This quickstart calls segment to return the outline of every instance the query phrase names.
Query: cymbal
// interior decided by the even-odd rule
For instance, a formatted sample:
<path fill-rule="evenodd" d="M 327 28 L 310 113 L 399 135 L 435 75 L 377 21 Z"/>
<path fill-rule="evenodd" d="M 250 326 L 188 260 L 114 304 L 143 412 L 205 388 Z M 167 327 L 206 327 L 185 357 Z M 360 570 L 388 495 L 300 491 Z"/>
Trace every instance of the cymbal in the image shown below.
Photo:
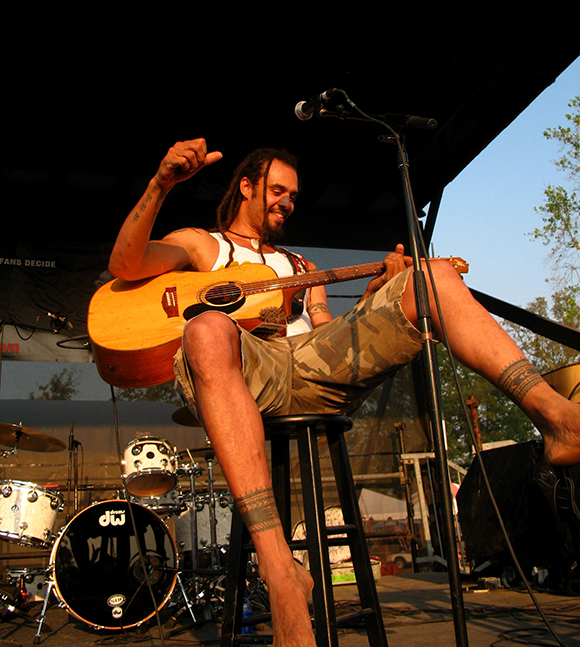
<path fill-rule="evenodd" d="M 12 448 L 16 447 L 21 450 L 48 452 L 57 452 L 66 449 L 66 444 L 60 440 L 45 433 L 18 425 L 0 423 L 0 444 Z"/>
<path fill-rule="evenodd" d="M 184 426 L 197 427 L 201 427 L 201 423 L 199 421 L 191 412 L 188 408 L 184 406 L 174 412 L 171 417 L 172 421 L 180 425 Z"/>

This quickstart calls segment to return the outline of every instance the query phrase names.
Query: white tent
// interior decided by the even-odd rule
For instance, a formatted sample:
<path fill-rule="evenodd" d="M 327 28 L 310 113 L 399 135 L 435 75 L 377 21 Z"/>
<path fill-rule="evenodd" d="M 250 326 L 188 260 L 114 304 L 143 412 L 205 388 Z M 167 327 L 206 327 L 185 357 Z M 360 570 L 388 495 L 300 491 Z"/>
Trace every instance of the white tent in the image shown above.
<path fill-rule="evenodd" d="M 406 501 L 365 488 L 363 488 L 359 497 L 359 504 L 361 515 L 364 520 L 372 519 L 376 521 L 399 520 L 407 520 L 407 508 Z M 421 513 L 416 494 L 414 494 L 412 498 L 414 506 L 414 513 L 415 519 L 421 519 Z"/>

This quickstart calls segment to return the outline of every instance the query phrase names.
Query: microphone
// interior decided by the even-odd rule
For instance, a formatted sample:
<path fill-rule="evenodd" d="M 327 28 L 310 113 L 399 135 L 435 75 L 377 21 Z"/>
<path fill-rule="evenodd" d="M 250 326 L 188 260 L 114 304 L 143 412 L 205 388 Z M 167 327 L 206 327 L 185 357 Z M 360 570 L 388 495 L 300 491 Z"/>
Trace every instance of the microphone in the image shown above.
<path fill-rule="evenodd" d="M 332 97 L 337 90 L 333 88 L 313 97 L 306 101 L 299 102 L 295 107 L 295 113 L 298 118 L 303 121 L 308 120 L 312 117 L 312 115 L 321 109 L 324 103 Z"/>
<path fill-rule="evenodd" d="M 48 317 L 52 320 L 52 324 L 53 332 L 56 333 L 66 327 L 69 331 L 73 329 L 73 325 L 68 319 L 67 315 L 62 313 L 52 313 L 48 311 L 46 313 Z"/>

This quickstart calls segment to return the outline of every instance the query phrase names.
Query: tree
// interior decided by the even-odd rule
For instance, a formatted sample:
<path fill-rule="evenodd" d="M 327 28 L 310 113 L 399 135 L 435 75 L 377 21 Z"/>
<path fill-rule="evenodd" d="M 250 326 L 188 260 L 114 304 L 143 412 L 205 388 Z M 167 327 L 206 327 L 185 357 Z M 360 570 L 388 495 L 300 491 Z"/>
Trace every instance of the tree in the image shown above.
<path fill-rule="evenodd" d="M 543 316 L 549 316 L 556 321 L 574 328 L 580 328 L 580 203 L 576 192 L 580 187 L 580 95 L 570 101 L 571 112 L 565 115 L 568 125 L 549 128 L 544 132 L 546 138 L 560 142 L 560 156 L 554 161 L 556 168 L 564 173 L 571 187 L 548 185 L 544 191 L 545 203 L 535 210 L 542 215 L 543 227 L 534 229 L 531 235 L 550 248 L 548 259 L 551 263 L 551 276 L 548 280 L 557 287 L 550 306 L 545 298 L 538 298 L 527 307 L 530 311 Z M 580 354 L 574 350 L 533 334 L 526 330 L 506 322 L 506 328 L 515 338 L 539 371 L 543 373 L 578 361 Z"/>
<path fill-rule="evenodd" d="M 117 388 L 115 396 L 118 401 L 148 401 L 161 402 L 174 405 L 179 407 L 183 404 L 180 397 L 177 393 L 174 386 L 174 382 L 170 381 L 156 386 L 144 388 Z"/>
<path fill-rule="evenodd" d="M 557 368 L 578 362 L 580 358 L 580 353 L 574 349 L 570 348 L 541 336 L 511 322 L 503 321 L 504 327 L 516 341 L 528 358 L 540 373 L 546 373 Z M 577 299 L 578 291 L 576 286 L 568 286 L 556 291 L 552 296 L 552 304 L 550 308 L 547 298 L 539 297 L 527 305 L 527 310 L 544 317 L 548 317 L 555 321 L 576 329 L 580 328 L 580 309 Z"/>
<path fill-rule="evenodd" d="M 579 236 L 580 216 L 580 204 L 576 192 L 580 187 L 580 95 L 570 101 L 569 106 L 573 110 L 565 116 L 570 125 L 547 129 L 544 134 L 546 138 L 558 141 L 561 145 L 561 153 L 559 158 L 555 160 L 556 167 L 565 174 L 571 185 L 571 194 L 565 187 L 548 185 L 544 192 L 546 202 L 535 210 L 542 214 L 543 226 L 532 231 L 533 238 L 542 240 L 545 246 L 552 246 L 548 256 L 552 263 L 552 280 L 560 289 L 569 287 L 577 297 L 580 283 L 580 240 Z"/>
<path fill-rule="evenodd" d="M 29 399 L 50 400 L 72 400 L 73 396 L 77 393 L 77 388 L 79 380 L 78 374 L 75 368 L 64 368 L 60 373 L 53 375 L 46 385 L 37 385 L 40 395 L 35 395 L 34 391 L 29 393 Z"/>
<path fill-rule="evenodd" d="M 557 288 L 549 304 L 547 299 L 540 296 L 526 306 L 530 311 L 574 328 L 580 328 L 580 308 L 578 298 L 580 294 L 580 206 L 576 191 L 580 185 L 580 95 L 569 102 L 572 113 L 565 115 L 569 125 L 545 130 L 544 137 L 561 142 L 561 155 L 555 162 L 556 167 L 564 173 L 572 188 L 549 185 L 545 190 L 545 203 L 535 210 L 542 215 L 543 227 L 535 229 L 530 235 L 551 247 L 548 255 L 552 273 L 550 280 Z M 503 394 L 477 375 L 458 365 L 458 377 L 465 397 L 474 396 L 479 403 L 479 423 L 483 442 L 509 438 L 520 442 L 538 436 L 527 418 Z M 529 331 L 508 321 L 502 324 L 541 374 L 578 361 L 580 353 Z M 449 361 L 445 354 L 439 353 L 444 413 L 447 426 L 450 456 L 459 462 L 467 461 L 472 440 L 467 433 L 467 424 L 458 398 L 454 395 L 455 389 Z"/>
<path fill-rule="evenodd" d="M 471 463 L 473 442 L 460 398 L 460 395 L 467 400 L 474 398 L 477 404 L 478 423 L 481 436 L 481 442 L 485 443 L 509 439 L 519 443 L 539 437 L 533 425 L 524 413 L 501 392 L 481 376 L 456 362 L 458 377 L 461 389 L 461 394 L 457 390 L 448 354 L 441 344 L 438 348 L 439 377 L 441 386 L 443 414 L 446 426 L 449 458 L 466 467 Z"/>

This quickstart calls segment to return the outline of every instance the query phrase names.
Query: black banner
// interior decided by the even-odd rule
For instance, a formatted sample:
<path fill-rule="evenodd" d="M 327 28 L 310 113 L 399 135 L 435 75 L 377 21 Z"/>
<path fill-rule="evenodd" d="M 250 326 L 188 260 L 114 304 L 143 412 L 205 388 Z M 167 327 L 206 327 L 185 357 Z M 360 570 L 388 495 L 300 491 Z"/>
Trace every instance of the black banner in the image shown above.
<path fill-rule="evenodd" d="M 2 355 L 5 359 L 44 361 L 90 361 L 90 355 L 86 346 L 87 327 L 86 322 L 89 302 L 95 291 L 111 278 L 107 269 L 110 245 L 100 245 L 93 242 L 67 241 L 60 243 L 54 241 L 46 242 L 36 240 L 12 241 L 8 238 L 0 242 L 0 318 L 3 322 Z"/>

